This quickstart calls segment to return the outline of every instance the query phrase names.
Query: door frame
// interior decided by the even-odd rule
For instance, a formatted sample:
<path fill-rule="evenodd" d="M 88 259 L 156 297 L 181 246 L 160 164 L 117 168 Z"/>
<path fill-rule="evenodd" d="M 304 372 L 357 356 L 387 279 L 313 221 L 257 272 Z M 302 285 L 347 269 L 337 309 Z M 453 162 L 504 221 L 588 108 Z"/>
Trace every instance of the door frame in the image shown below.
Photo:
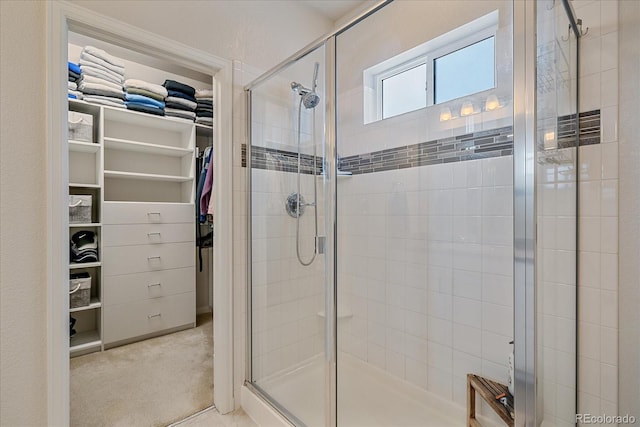
<path fill-rule="evenodd" d="M 233 244 L 232 227 L 223 224 L 232 224 L 232 96 L 232 64 L 230 60 L 218 57 L 66 2 L 47 2 L 46 11 L 47 38 L 46 79 L 47 88 L 46 193 L 47 200 L 46 247 L 47 271 L 46 287 L 47 327 L 47 412 L 48 426 L 69 425 L 70 411 L 68 313 L 68 299 L 59 286 L 68 280 L 68 258 L 60 255 L 68 252 L 68 208 L 65 197 L 68 193 L 68 171 L 67 116 L 68 107 L 67 88 L 59 83 L 67 80 L 67 34 L 70 30 L 93 36 L 127 47 L 141 49 L 158 58 L 180 63 L 185 67 L 215 76 L 218 93 L 214 148 L 214 179 L 218 184 L 214 190 L 214 204 L 216 223 L 223 225 L 216 227 L 213 283 L 214 339 L 214 404 L 220 413 L 234 411 L 233 378 L 233 271 Z"/>

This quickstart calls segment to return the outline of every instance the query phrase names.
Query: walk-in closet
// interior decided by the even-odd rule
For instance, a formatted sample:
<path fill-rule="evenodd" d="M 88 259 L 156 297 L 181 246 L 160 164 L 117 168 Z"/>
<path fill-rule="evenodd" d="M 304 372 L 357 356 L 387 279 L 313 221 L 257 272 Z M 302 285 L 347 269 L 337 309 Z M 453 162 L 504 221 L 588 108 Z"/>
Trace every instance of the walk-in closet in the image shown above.
<path fill-rule="evenodd" d="M 167 425 L 213 405 L 213 248 L 215 187 L 213 177 L 218 85 L 214 74 L 192 69 L 169 58 L 160 58 L 137 50 L 134 45 L 90 29 L 68 32 L 68 82 L 68 95 L 69 273 L 70 425 L 88 425 L 99 419 L 102 425 Z"/>

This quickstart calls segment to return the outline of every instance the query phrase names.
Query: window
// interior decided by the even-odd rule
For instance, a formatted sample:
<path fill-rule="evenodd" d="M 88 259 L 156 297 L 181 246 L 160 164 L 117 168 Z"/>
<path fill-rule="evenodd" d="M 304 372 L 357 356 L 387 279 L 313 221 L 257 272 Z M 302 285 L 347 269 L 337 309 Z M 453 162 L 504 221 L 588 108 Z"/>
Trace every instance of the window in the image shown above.
<path fill-rule="evenodd" d="M 491 37 L 438 58 L 434 59 L 434 104 L 437 104 L 493 88 L 495 87 L 495 37 Z"/>
<path fill-rule="evenodd" d="M 496 87 L 495 68 L 495 37 L 498 21 L 497 10 L 374 66 L 364 71 L 364 123 L 370 123 L 484 91 Z"/>
<path fill-rule="evenodd" d="M 426 63 L 380 80 L 382 81 L 382 118 L 392 117 L 401 114 L 423 108 L 427 106 L 426 85 Z"/>

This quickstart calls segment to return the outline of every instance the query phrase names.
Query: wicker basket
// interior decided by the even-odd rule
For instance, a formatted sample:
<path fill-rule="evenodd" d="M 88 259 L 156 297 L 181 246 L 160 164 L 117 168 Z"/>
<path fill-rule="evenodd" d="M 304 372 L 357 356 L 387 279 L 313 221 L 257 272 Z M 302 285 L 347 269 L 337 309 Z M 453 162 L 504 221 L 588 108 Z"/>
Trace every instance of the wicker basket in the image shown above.
<path fill-rule="evenodd" d="M 69 140 L 88 142 L 93 142 L 93 115 L 70 111 L 68 113 L 68 136 Z"/>
<path fill-rule="evenodd" d="M 92 195 L 69 195 L 69 223 L 74 224 L 83 224 L 92 222 L 92 218 L 91 214 L 92 210 Z"/>
<path fill-rule="evenodd" d="M 87 306 L 90 304 L 91 285 L 91 277 L 89 273 L 79 273 L 70 275 L 69 290 L 69 304 L 70 308 L 75 308 Z"/>

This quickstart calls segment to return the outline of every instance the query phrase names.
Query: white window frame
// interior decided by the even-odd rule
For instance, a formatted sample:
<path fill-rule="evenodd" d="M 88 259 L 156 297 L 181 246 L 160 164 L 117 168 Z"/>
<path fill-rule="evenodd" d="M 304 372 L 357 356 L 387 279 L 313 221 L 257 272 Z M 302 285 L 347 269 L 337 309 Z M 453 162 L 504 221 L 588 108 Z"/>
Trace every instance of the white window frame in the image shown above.
<path fill-rule="evenodd" d="M 435 96 L 434 89 L 435 80 L 434 60 L 494 36 L 494 90 L 497 86 L 497 59 L 495 55 L 496 49 L 499 12 L 496 10 L 490 13 L 415 47 L 373 66 L 363 71 L 364 105 L 364 123 L 367 124 L 388 118 L 383 118 L 383 80 L 409 70 L 420 65 L 426 65 L 426 108 L 434 105 Z"/>

